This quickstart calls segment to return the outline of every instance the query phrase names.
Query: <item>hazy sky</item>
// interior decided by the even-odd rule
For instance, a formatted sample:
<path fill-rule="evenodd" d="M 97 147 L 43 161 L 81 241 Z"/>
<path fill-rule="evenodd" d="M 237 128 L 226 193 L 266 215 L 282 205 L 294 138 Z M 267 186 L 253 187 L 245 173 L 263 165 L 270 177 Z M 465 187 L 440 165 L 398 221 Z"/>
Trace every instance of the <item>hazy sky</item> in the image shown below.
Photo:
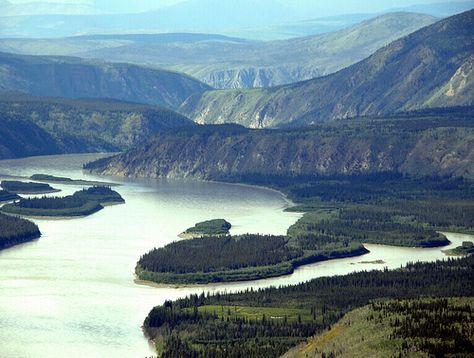
<path fill-rule="evenodd" d="M 277 0 L 289 7 L 295 7 L 299 9 L 310 9 L 312 13 L 317 10 L 327 15 L 351 13 L 374 12 L 378 12 L 392 8 L 401 7 L 424 3 L 451 2 L 447 0 L 352 0 Z M 180 2 L 186 0 L 74 0 L 8 0 L 16 4 L 38 2 L 72 3 L 93 5 L 100 10 L 108 12 L 136 12 L 150 10 Z M 240 0 L 222 0 L 223 2 L 234 3 L 234 4 Z"/>

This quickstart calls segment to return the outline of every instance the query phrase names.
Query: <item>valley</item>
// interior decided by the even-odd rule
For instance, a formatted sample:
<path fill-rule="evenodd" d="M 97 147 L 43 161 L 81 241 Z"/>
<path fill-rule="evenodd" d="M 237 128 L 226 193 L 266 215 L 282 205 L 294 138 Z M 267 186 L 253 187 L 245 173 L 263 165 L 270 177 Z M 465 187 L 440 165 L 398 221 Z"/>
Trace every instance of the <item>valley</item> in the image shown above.
<path fill-rule="evenodd" d="M 6 352 L 36 353 L 45 339 L 52 342 L 43 356 L 59 350 L 73 353 L 75 347 L 66 342 L 86 339 L 97 325 L 106 329 L 81 345 L 83 350 L 126 357 L 137 353 L 152 354 L 139 328 L 151 307 L 171 299 L 183 298 L 191 294 L 229 292 L 300 283 L 317 277 L 339 275 L 357 271 L 388 268 L 394 269 L 414 260 L 431 261 L 446 257 L 439 248 L 404 248 L 366 244 L 369 254 L 359 257 L 321 262 L 300 267 L 291 275 L 262 280 L 191 287 L 181 287 L 136 285 L 132 274 L 138 258 L 154 247 L 161 247 L 174 241 L 182 230 L 208 218 L 224 216 L 232 224 L 231 235 L 242 235 L 248 232 L 257 232 L 273 235 L 283 235 L 302 214 L 281 211 L 288 205 L 286 200 L 276 192 L 248 186 L 192 181 L 168 181 L 110 177 L 105 178 L 92 176 L 81 172 L 82 164 L 101 156 L 97 155 L 68 155 L 0 161 L 0 173 L 28 177 L 36 173 L 48 172 L 57 177 L 68 177 L 91 181 L 101 181 L 105 179 L 121 184 L 118 189 L 126 201 L 125 205 L 113 206 L 89 217 L 70 220 L 33 219 L 40 226 L 43 237 L 37 242 L 28 243 L 3 251 L 0 263 L 3 286 L 0 307 L 5 307 L 8 324 L 0 327 L 0 336 L 11 334 L 15 320 L 25 322 L 2 349 Z M 71 323 L 80 322 L 89 326 L 91 330 L 63 330 L 64 319 L 62 311 L 46 310 L 52 298 L 57 305 L 82 307 L 65 320 Z M 461 246 L 462 241 L 473 240 L 471 236 L 445 233 L 452 244 L 446 248 Z M 24 345 L 22 337 L 33 329 L 44 324 L 48 327 Z M 312 322 L 311 309 L 294 310 L 289 320 L 297 320 L 299 312 L 303 319 Z M 32 299 L 12 309 L 9 301 L 18 294 Z M 58 188 L 66 194 L 76 191 L 74 186 L 57 183 Z M 28 302 L 34 302 L 46 313 L 30 313 Z M 19 271 L 16 263 L 20 258 L 29 260 L 32 264 Z M 261 310 L 246 308 L 248 304 L 239 304 L 243 310 L 259 317 Z M 361 261 L 385 261 L 384 265 L 368 266 Z M 135 231 L 136 225 L 149 228 L 145 231 Z M 45 314 L 49 318 L 46 324 L 43 318 Z M 95 308 L 90 312 L 92 301 Z"/>
<path fill-rule="evenodd" d="M 277 87 L 260 89 L 209 91 L 191 96 L 180 108 L 180 112 L 200 123 L 236 123 L 255 128 L 298 126 L 330 121 L 335 119 L 384 114 L 428 108 L 472 105 L 473 96 L 471 78 L 474 46 L 471 29 L 474 22 L 474 12 L 472 10 L 437 22 L 391 43 L 360 62 L 324 77 Z"/>
<path fill-rule="evenodd" d="M 114 6 L 99 0 L 76 3 L 0 0 L 0 329 L 0 357 L 130 357 L 191 358 L 356 357 L 469 356 L 474 347 L 472 318 L 474 267 L 474 8 L 473 0 L 389 2 L 253 0 L 231 2 L 218 0 L 114 1 Z"/>

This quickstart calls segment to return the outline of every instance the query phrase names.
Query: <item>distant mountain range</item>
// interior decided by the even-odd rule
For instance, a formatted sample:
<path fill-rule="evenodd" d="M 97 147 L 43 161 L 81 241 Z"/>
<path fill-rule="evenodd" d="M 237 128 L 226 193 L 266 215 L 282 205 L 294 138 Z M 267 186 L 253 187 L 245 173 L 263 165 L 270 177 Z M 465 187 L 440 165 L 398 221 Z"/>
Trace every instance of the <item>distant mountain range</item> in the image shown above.
<path fill-rule="evenodd" d="M 0 159 L 53 154 L 122 151 L 133 147 L 145 141 L 161 131 L 171 128 L 193 126 L 193 122 L 174 112 L 157 107 L 109 100 L 74 100 L 59 98 L 32 97 L 16 93 L 0 93 Z"/>
<path fill-rule="evenodd" d="M 97 58 L 108 61 L 133 63 L 179 71 L 193 76 L 215 88 L 239 88 L 266 87 L 291 83 L 329 74 L 364 59 L 380 48 L 395 40 L 436 21 L 434 17 L 420 14 L 399 12 L 382 15 L 355 25 L 347 29 L 320 35 L 268 42 L 252 41 L 218 35 L 198 34 L 118 35 L 96 35 L 57 39 L 0 39 L 0 50 L 22 54 L 45 55 L 71 55 L 90 58 Z"/>
<path fill-rule="evenodd" d="M 39 96 L 57 96 L 71 98 L 107 98 L 159 105 L 172 109 L 177 107 L 192 94 L 202 92 L 210 89 L 210 87 L 188 76 L 174 72 L 151 69 L 133 65 L 123 64 L 115 64 L 86 61 L 78 58 L 66 57 L 26 56 L 0 53 L 0 91 L 17 91 Z"/>
<path fill-rule="evenodd" d="M 342 29 L 378 14 L 368 15 L 370 9 L 379 7 L 366 6 L 369 2 L 362 3 L 359 9 L 352 14 L 328 17 L 327 8 L 320 8 L 319 4 L 313 1 L 299 2 L 297 7 L 294 1 L 262 0 L 241 0 L 232 2 L 219 0 L 189 0 L 155 10 L 138 13 L 113 13 L 115 8 L 112 1 L 108 7 L 112 13 L 104 13 L 101 9 L 72 3 L 66 4 L 53 4 L 37 3 L 14 5 L 0 5 L 0 37 L 26 37 L 43 38 L 72 36 L 92 34 L 191 32 L 212 33 L 256 39 L 281 39 L 298 36 L 311 35 Z M 415 11 L 438 17 L 451 15 L 474 8 L 474 1 L 468 1 L 451 1 L 439 4 L 422 4 L 416 7 L 400 8 L 395 11 Z M 387 9 L 382 12 L 391 12 Z M 362 15 L 356 13 L 366 13 Z"/>
<path fill-rule="evenodd" d="M 474 68 L 474 9 L 467 12 L 445 19 L 402 38 L 379 50 L 367 59 L 328 76 L 288 85 L 264 89 L 211 91 L 191 96 L 181 107 L 181 112 L 200 123 L 237 123 L 254 128 L 309 124 L 340 118 L 388 113 L 424 108 L 469 105 L 474 104 L 473 72 Z"/>

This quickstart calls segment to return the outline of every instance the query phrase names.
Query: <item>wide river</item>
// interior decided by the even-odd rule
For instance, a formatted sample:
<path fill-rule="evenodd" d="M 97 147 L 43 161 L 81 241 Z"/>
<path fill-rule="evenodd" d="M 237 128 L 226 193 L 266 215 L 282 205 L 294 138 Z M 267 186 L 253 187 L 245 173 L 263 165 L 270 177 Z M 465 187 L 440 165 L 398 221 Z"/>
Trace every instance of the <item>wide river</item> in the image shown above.
<path fill-rule="evenodd" d="M 125 198 L 126 204 L 109 207 L 89 217 L 64 220 L 35 220 L 43 235 L 39 240 L 14 247 L 0 252 L 0 357 L 144 357 L 152 355 L 153 351 L 142 334 L 141 325 L 150 309 L 168 299 L 175 299 L 189 294 L 220 290 L 233 291 L 275 285 L 296 284 L 316 277 L 343 274 L 355 271 L 398 267 L 410 261 L 430 261 L 446 257 L 439 249 L 400 248 L 377 245 L 366 245 L 370 253 L 362 257 L 336 260 L 305 266 L 288 276 L 260 281 L 192 287 L 152 287 L 134 283 L 134 268 L 139 256 L 154 247 L 161 247 L 177 239 L 178 234 L 198 221 L 221 217 L 233 223 L 232 234 L 247 233 L 284 234 L 287 228 L 299 218 L 301 214 L 284 212 L 288 204 L 284 197 L 275 191 L 248 186 L 192 181 L 127 180 L 116 178 L 98 178 L 81 172 L 82 164 L 100 155 L 70 155 L 42 157 L 0 161 L 0 179 L 5 176 L 29 176 L 36 173 L 42 173 L 76 178 L 112 180 L 123 184 L 115 189 Z M 446 234 L 456 247 L 464 240 L 473 238 L 465 235 Z M 60 195 L 72 193 L 80 188 L 76 186 L 53 185 L 63 191 Z M 386 264 L 378 265 L 364 262 L 382 259 Z"/>

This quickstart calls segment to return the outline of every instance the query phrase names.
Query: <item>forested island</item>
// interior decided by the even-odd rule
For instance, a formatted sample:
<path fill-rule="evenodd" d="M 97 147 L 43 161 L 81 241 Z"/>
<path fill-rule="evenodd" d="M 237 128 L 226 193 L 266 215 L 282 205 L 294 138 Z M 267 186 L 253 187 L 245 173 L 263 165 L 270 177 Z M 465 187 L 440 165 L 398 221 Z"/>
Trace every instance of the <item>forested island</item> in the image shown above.
<path fill-rule="evenodd" d="M 0 189 L 0 202 L 3 202 L 15 200 L 20 198 L 21 197 L 16 194 L 5 190 Z"/>
<path fill-rule="evenodd" d="M 360 255 L 368 252 L 362 244 L 367 243 L 411 247 L 437 247 L 449 245 L 449 241 L 439 230 L 469 232 L 474 231 L 474 185 L 471 180 L 456 178 L 412 178 L 390 173 L 365 176 L 337 176 L 325 178 L 293 178 L 263 177 L 253 183 L 263 184 L 274 183 L 272 186 L 286 192 L 297 205 L 287 210 L 305 212 L 302 218 L 289 228 L 286 236 L 278 237 L 255 235 L 245 235 L 246 243 L 255 251 L 238 250 L 238 255 L 233 248 L 242 237 L 219 238 L 211 235 L 173 244 L 152 251 L 141 258 L 135 271 L 140 279 L 158 283 L 175 284 L 187 284 L 259 279 L 292 273 L 297 266 L 325 260 Z M 259 246 L 258 242 L 264 238 L 275 245 L 280 244 L 290 255 L 278 256 L 266 246 Z M 254 251 L 267 258 L 272 257 L 271 263 L 253 258 Z M 252 183 L 252 177 L 242 179 Z"/>
<path fill-rule="evenodd" d="M 13 193 L 20 194 L 42 194 L 58 192 L 61 190 L 55 189 L 48 184 L 31 182 L 26 182 L 7 180 L 3 180 L 0 185 L 3 189 Z"/>
<path fill-rule="evenodd" d="M 81 190 L 71 195 L 63 197 L 48 197 L 44 196 L 40 198 L 24 198 L 14 203 L 3 206 L 0 210 L 6 213 L 20 215 L 35 217 L 73 217 L 90 215 L 103 209 L 103 205 L 119 203 L 123 203 L 124 199 L 119 194 L 108 187 L 92 187 L 90 188 Z"/>
<path fill-rule="evenodd" d="M 218 236 L 225 235 L 229 234 L 229 231 L 232 226 L 229 222 L 224 219 L 214 219 L 197 223 L 195 226 L 188 229 L 179 235 L 179 237 L 187 239 L 197 238 L 205 236 Z"/>
<path fill-rule="evenodd" d="M 47 182 L 58 183 L 68 185 L 73 185 L 96 186 L 106 186 L 110 187 L 115 186 L 119 184 L 96 181 L 92 181 L 80 179 L 73 179 L 65 177 L 60 177 L 51 175 L 43 174 L 35 174 L 29 177 L 32 180 L 43 182 Z"/>
<path fill-rule="evenodd" d="M 446 255 L 451 256 L 464 256 L 473 255 L 474 253 L 474 243 L 470 241 L 464 241 L 461 246 L 459 246 L 453 249 L 447 250 L 444 251 Z"/>
<path fill-rule="evenodd" d="M 217 357 L 238 356 L 271 357 L 280 356 L 297 344 L 306 342 L 307 338 L 322 332 L 333 325 L 347 313 L 356 308 L 365 306 L 380 299 L 411 299 L 421 297 L 474 297 L 474 275 L 470 274 L 474 269 L 474 256 L 461 259 L 409 264 L 397 270 L 360 272 L 341 276 L 319 278 L 294 286 L 256 290 L 251 289 L 241 293 L 233 294 L 195 295 L 156 307 L 150 312 L 144 323 L 145 332 L 155 343 L 162 357 L 192 356 L 199 357 Z M 472 345 L 472 336 L 461 333 L 458 338 L 465 337 L 461 344 L 452 344 L 452 335 L 436 329 L 427 329 L 418 322 L 412 326 L 403 324 L 403 314 L 396 326 L 396 336 L 400 349 L 418 349 L 427 354 L 434 349 L 444 349 L 446 354 L 464 354 Z M 466 308 L 460 308 L 456 301 L 448 301 L 449 314 L 443 316 L 447 328 L 467 320 L 455 312 L 466 312 Z M 390 319 L 386 316 L 395 310 L 403 310 L 406 303 L 400 302 L 398 307 L 391 303 L 374 306 L 373 320 L 377 323 L 381 313 L 382 321 Z M 416 304 L 415 309 L 421 311 L 420 316 L 436 317 L 436 307 L 446 307 L 445 301 L 434 300 L 431 308 L 425 309 L 423 304 Z M 410 340 L 422 330 L 426 333 L 424 340 Z M 468 321 L 472 324 L 472 309 Z M 364 322 L 369 328 L 374 322 Z M 430 327 L 431 319 L 426 322 L 426 327 Z M 387 315 L 382 314 L 380 310 L 387 310 Z"/>
<path fill-rule="evenodd" d="M 12 216 L 7 215 L 0 213 L 0 250 L 8 248 L 12 246 L 37 239 L 41 236 L 38 226 L 30 221 L 20 218 Z"/>

